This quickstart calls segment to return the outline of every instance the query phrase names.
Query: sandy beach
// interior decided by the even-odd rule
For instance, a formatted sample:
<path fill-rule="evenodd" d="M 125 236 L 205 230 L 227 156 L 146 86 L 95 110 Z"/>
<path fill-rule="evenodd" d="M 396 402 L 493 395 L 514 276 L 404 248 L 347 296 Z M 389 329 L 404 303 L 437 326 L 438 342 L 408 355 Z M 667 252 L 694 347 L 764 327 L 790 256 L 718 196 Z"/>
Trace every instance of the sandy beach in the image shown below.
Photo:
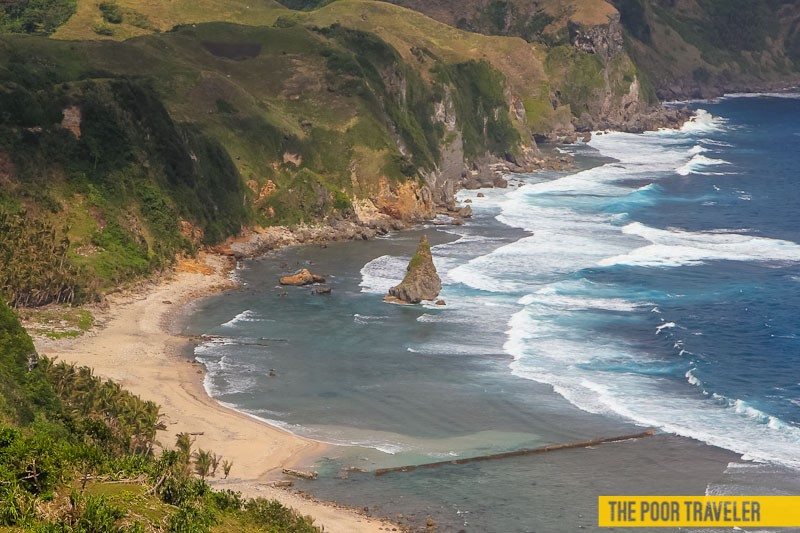
<path fill-rule="evenodd" d="M 166 448 L 173 445 L 177 433 L 186 432 L 195 435 L 194 447 L 213 451 L 234 463 L 228 480 L 211 480 L 211 484 L 240 491 L 246 496 L 274 498 L 304 514 L 312 516 L 325 531 L 353 533 L 378 531 L 390 524 L 363 516 L 354 510 L 308 499 L 284 489 L 269 486 L 270 482 L 283 478 L 283 467 L 306 468 L 327 449 L 328 445 L 293 435 L 222 406 L 208 396 L 203 386 L 203 367 L 181 356 L 189 340 L 175 332 L 175 323 L 197 299 L 236 285 L 227 277 L 231 266 L 227 257 L 201 254 L 198 261 L 184 262 L 156 283 L 141 289 L 113 294 L 107 298 L 107 306 L 95 313 L 98 325 L 78 339 L 54 341 L 43 338 L 35 338 L 37 351 L 49 357 L 93 368 L 96 375 L 117 381 L 130 391 L 161 406 L 167 429 L 159 434 L 159 440 Z"/>

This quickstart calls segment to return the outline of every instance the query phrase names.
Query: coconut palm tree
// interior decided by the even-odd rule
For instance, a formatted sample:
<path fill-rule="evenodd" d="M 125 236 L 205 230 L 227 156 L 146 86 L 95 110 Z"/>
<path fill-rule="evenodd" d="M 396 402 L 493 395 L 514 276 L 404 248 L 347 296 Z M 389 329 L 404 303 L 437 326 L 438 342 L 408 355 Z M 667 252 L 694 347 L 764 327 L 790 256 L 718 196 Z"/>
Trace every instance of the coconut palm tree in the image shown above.
<path fill-rule="evenodd" d="M 202 449 L 198 449 L 194 454 L 194 465 L 195 473 L 199 475 L 204 480 L 209 474 L 211 467 L 211 453 Z"/>

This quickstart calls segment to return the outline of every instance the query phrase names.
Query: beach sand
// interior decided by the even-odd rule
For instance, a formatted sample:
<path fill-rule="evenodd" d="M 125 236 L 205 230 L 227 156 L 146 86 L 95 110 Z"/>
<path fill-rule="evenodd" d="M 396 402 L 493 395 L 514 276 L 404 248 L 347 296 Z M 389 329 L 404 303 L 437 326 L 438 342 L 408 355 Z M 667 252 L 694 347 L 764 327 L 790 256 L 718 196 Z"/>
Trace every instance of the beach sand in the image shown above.
<path fill-rule="evenodd" d="M 326 532 L 360 533 L 377 531 L 391 524 L 366 517 L 353 510 L 314 500 L 267 484 L 283 477 L 282 468 L 306 468 L 327 449 L 328 445 L 294 435 L 222 406 L 208 396 L 203 386 L 203 367 L 181 356 L 189 341 L 176 333 L 177 321 L 197 299 L 236 286 L 228 277 L 231 258 L 201 254 L 199 262 L 189 261 L 179 264 L 176 270 L 146 288 L 109 295 L 106 306 L 95 312 L 99 325 L 78 339 L 53 341 L 45 338 L 35 338 L 37 350 L 48 357 L 93 368 L 96 375 L 116 381 L 130 391 L 161 406 L 167 429 L 159 433 L 158 440 L 166 447 L 172 447 L 179 432 L 194 433 L 194 447 L 213 451 L 234 463 L 228 480 L 210 480 L 210 485 L 237 490 L 248 496 L 258 496 L 276 499 L 315 519 L 315 524 L 324 526 Z"/>

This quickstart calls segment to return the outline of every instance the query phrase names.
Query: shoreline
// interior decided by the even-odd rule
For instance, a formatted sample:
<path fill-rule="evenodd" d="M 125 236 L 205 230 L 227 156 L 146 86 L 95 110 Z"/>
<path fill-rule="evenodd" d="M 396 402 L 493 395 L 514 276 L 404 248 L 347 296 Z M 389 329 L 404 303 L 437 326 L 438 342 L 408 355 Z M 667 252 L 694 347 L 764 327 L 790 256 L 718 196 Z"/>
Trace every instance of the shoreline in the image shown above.
<path fill-rule="evenodd" d="M 228 276 L 234 265 L 231 258 L 213 254 L 200 253 L 197 260 L 181 261 L 170 273 L 146 286 L 111 294 L 103 308 L 93 308 L 98 323 L 84 335 L 73 339 L 55 341 L 36 336 L 34 340 L 37 351 L 46 356 L 93 369 L 98 376 L 116 381 L 131 392 L 160 405 L 167 428 L 156 437 L 164 448 L 171 448 L 178 432 L 194 433 L 194 448 L 209 449 L 233 462 L 230 479 L 209 479 L 210 487 L 238 490 L 246 497 L 263 497 L 277 500 L 303 514 L 310 515 L 325 531 L 349 533 L 374 532 L 393 525 L 386 521 L 367 517 L 357 511 L 336 504 L 309 499 L 287 489 L 269 485 L 284 478 L 283 468 L 306 468 L 333 446 L 295 435 L 222 405 L 207 394 L 203 383 L 205 372 L 201 365 L 182 356 L 191 339 L 177 333 L 176 328 L 182 317 L 202 298 L 237 287 Z"/>

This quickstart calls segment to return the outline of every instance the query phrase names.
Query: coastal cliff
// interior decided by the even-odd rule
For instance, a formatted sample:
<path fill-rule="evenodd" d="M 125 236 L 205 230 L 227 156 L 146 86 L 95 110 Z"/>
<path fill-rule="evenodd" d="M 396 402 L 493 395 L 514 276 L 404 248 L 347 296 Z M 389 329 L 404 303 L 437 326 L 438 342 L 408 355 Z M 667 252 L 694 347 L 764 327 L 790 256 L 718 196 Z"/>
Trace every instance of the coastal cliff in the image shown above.
<path fill-rule="evenodd" d="M 748 38 L 746 49 L 704 47 L 683 20 L 707 21 L 710 8 L 675 0 L 673 9 L 648 1 L 571 0 L 435 2 L 347 0 L 291 3 L 293 10 L 275 2 L 222 12 L 176 0 L 163 12 L 141 1 L 111 16 L 87 0 L 78 0 L 74 11 L 62 10 L 44 25 L 6 24 L 0 38 L 0 106 L 7 111 L 0 119 L 0 212 L 5 229 L 0 254 L 16 254 L 18 268 L 0 267 L 0 291 L 14 304 L 87 301 L 171 265 L 175 258 L 249 232 L 280 237 L 283 227 L 303 243 L 316 238 L 363 238 L 430 219 L 440 212 L 457 214 L 456 189 L 506 185 L 503 173 L 565 167 L 570 158 L 541 151 L 541 142 L 573 142 L 600 128 L 639 131 L 681 124 L 686 112 L 661 109 L 657 96 L 691 92 L 675 69 L 672 81 L 654 78 L 653 66 L 669 61 L 666 22 L 681 39 L 701 47 L 704 59 L 691 75 L 712 85 L 728 70 L 705 66 L 719 48 L 735 63 L 740 55 L 773 80 L 791 77 L 798 10 L 784 1 L 778 11 L 787 17 L 776 36 L 764 37 L 763 10 L 755 12 L 758 31 Z M 725 42 L 726 28 L 715 25 L 713 43 Z M 51 263 L 61 265 L 53 278 L 41 275 Z M 743 66 L 729 79 L 746 80 Z M 8 11 L 7 22 L 23 15 Z M 20 246 L 32 238 L 36 246 Z"/>

